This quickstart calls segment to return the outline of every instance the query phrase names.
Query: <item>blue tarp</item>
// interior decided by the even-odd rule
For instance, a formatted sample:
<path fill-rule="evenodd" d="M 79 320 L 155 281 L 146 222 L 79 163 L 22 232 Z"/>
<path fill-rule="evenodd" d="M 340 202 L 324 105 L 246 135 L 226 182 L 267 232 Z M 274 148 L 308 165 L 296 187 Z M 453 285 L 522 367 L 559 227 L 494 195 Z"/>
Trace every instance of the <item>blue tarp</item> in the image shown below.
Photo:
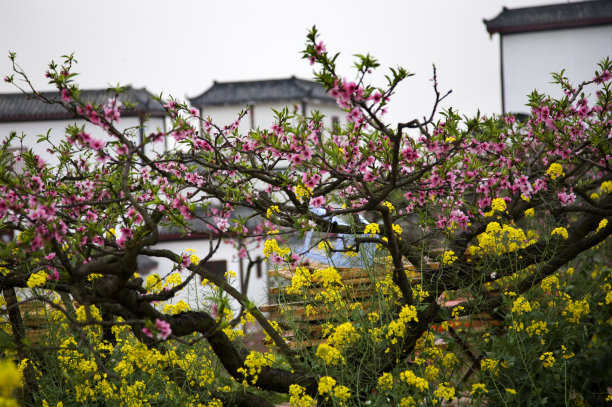
<path fill-rule="evenodd" d="M 323 240 L 324 234 L 317 232 L 317 236 L 312 230 L 307 233 L 301 246 L 295 251 L 301 256 L 302 260 L 309 260 L 333 266 L 336 268 L 348 268 L 352 267 L 359 268 L 368 268 L 372 266 L 377 251 L 376 244 L 372 243 L 361 244 L 358 255 L 353 257 L 342 252 L 333 252 L 329 253 L 318 250 L 318 240 Z M 344 234 L 340 234 L 335 237 L 335 243 L 332 238 L 325 239 L 337 250 L 341 250 L 354 244 L 355 239 L 353 235 Z M 348 223 L 335 216 L 330 221 L 343 226 L 348 226 Z M 311 208 L 312 212 L 320 216 L 325 215 L 325 210 L 318 208 Z M 366 219 L 359 215 L 359 220 L 364 224 L 368 223 Z"/>

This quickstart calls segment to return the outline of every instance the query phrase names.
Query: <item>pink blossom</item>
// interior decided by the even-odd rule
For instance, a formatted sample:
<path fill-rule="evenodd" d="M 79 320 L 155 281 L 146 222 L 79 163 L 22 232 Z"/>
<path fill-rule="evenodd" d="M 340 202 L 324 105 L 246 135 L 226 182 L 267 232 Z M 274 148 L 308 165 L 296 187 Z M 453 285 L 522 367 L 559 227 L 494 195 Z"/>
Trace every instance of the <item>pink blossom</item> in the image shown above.
<path fill-rule="evenodd" d="M 283 258 L 278 254 L 276 253 L 272 253 L 271 258 L 272 263 L 276 264 L 280 264 L 283 262 Z"/>
<path fill-rule="evenodd" d="M 319 42 L 319 43 L 315 45 L 315 50 L 318 55 L 322 54 L 321 53 L 326 51 L 326 48 L 323 42 Z"/>
<path fill-rule="evenodd" d="M 89 115 L 89 119 L 92 124 L 96 125 L 100 125 L 101 123 L 101 119 L 97 112 L 94 109 Z"/>
<path fill-rule="evenodd" d="M 70 102 L 71 98 L 71 96 L 70 92 L 66 89 L 62 89 L 61 91 L 61 95 L 62 99 L 66 102 Z"/>
<path fill-rule="evenodd" d="M 107 121 L 111 121 L 120 122 L 120 107 L 122 103 L 115 98 L 109 100 L 107 104 L 103 106 L 105 117 Z"/>
<path fill-rule="evenodd" d="M 132 239 L 133 237 L 133 232 L 132 230 L 128 228 L 122 227 L 120 230 L 121 236 L 117 239 L 117 243 L 119 247 L 124 247 L 126 241 Z"/>
<path fill-rule="evenodd" d="M 226 220 L 228 219 L 220 219 L 217 223 L 217 228 L 223 232 L 225 232 L 227 231 L 229 227 L 229 222 Z"/>
<path fill-rule="evenodd" d="M 182 259 L 180 264 L 180 268 L 183 269 L 189 267 L 191 263 L 191 258 L 189 254 L 185 253 L 182 254 Z"/>
<path fill-rule="evenodd" d="M 156 143 L 165 141 L 164 140 L 165 134 L 162 132 L 159 132 L 155 133 L 151 133 L 149 136 L 152 142 Z"/>
<path fill-rule="evenodd" d="M 333 87 L 328 91 L 329 96 L 335 99 L 338 99 L 341 95 L 340 89 L 339 88 L 337 82 L 335 82 Z"/>
<path fill-rule="evenodd" d="M 271 126 L 271 130 L 278 136 L 282 136 L 284 133 L 284 128 L 276 123 Z"/>
<path fill-rule="evenodd" d="M 323 206 L 325 204 L 326 200 L 323 196 L 319 196 L 312 198 L 310 201 L 310 206 L 314 208 L 319 208 Z"/>
<path fill-rule="evenodd" d="M 91 139 L 89 142 L 89 146 L 93 149 L 97 151 L 105 147 L 106 145 L 106 141 L 101 140 L 97 139 Z"/>
<path fill-rule="evenodd" d="M 574 203 L 576 197 L 574 193 L 570 191 L 570 194 L 568 194 L 564 191 L 562 191 L 557 194 L 562 206 L 566 206 L 571 204 Z"/>
<path fill-rule="evenodd" d="M 307 188 L 311 188 L 312 189 L 316 187 L 319 183 L 321 179 L 321 175 L 314 173 L 316 174 L 308 175 L 310 174 L 305 174 L 302 176 L 302 180 Z"/>
<path fill-rule="evenodd" d="M 60 275 L 57 269 L 53 268 L 51 272 L 52 273 L 48 275 L 48 279 L 50 280 L 59 281 L 60 277 Z"/>
<path fill-rule="evenodd" d="M 364 181 L 369 182 L 371 182 L 375 180 L 375 177 L 372 172 L 368 170 L 368 171 L 365 172 L 364 177 Z"/>
<path fill-rule="evenodd" d="M 153 334 L 152 333 L 148 328 L 142 328 L 142 330 L 141 330 L 147 337 L 152 338 L 153 338 Z"/>
<path fill-rule="evenodd" d="M 382 98 L 382 94 L 380 92 L 376 92 L 376 93 L 371 94 L 369 98 L 371 100 L 375 103 L 379 103 L 380 102 Z"/>
<path fill-rule="evenodd" d="M 0 218 L 3 218 L 8 212 L 8 204 L 6 200 L 4 199 L 0 199 Z"/>
<path fill-rule="evenodd" d="M 609 70 L 604 70 L 601 74 L 593 78 L 594 82 L 599 84 L 607 81 L 611 79 L 612 76 Z"/>
<path fill-rule="evenodd" d="M 165 340 L 171 335 L 172 331 L 171 326 L 168 322 L 158 319 L 156 319 L 155 327 L 158 331 L 157 338 L 160 339 Z"/>
<path fill-rule="evenodd" d="M 292 154 L 290 157 L 290 161 L 294 164 L 292 165 L 299 166 L 303 161 L 303 159 L 301 155 L 299 154 Z"/>
<path fill-rule="evenodd" d="M 129 151 L 128 147 L 123 145 L 116 147 L 116 151 L 118 155 L 127 155 Z"/>
<path fill-rule="evenodd" d="M 349 113 L 347 113 L 346 117 L 348 122 L 358 122 L 362 116 L 362 114 L 359 108 L 358 107 L 354 107 Z"/>
<path fill-rule="evenodd" d="M 242 259 L 243 258 L 245 258 L 249 255 L 244 247 L 240 249 L 238 253 L 238 257 Z"/>

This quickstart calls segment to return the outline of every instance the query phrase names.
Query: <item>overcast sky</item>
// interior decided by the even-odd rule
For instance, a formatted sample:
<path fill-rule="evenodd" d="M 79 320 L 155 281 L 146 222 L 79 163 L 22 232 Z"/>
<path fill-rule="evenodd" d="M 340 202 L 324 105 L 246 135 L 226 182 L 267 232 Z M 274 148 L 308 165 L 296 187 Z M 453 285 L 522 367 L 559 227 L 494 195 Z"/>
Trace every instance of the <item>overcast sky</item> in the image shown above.
<path fill-rule="evenodd" d="M 466 114 L 472 114 L 478 109 L 486 113 L 500 112 L 499 45 L 498 34 L 490 38 L 482 21 L 497 16 L 505 5 L 510 8 L 564 2 L 560 0 L 465 0 L 397 1 L 317 0 L 294 2 L 285 0 L 269 1 L 194 1 L 116 0 L 95 1 L 73 0 L 21 0 L 0 2 L 0 72 L 3 76 L 10 73 L 8 50 L 17 52 L 18 62 L 30 75 L 35 85 L 42 90 L 49 89 L 43 77 L 47 64 L 52 60 L 59 61 L 62 54 L 74 52 L 78 61 L 79 82 L 82 88 L 102 88 L 119 83 L 148 88 L 151 92 L 169 94 L 181 99 L 198 95 L 212 85 L 213 81 L 252 80 L 296 76 L 311 79 L 312 67 L 300 55 L 308 29 L 316 24 L 329 51 L 341 52 L 340 65 L 345 77 L 354 78 L 352 54 L 370 52 L 384 66 L 403 66 L 416 75 L 399 88 L 388 119 L 405 121 L 427 113 L 433 99 L 430 80 L 432 63 L 436 63 L 441 89 L 454 91 L 443 106 L 454 107 Z M 2 81 L 0 92 L 15 92 L 14 88 Z M 382 84 L 382 73 L 373 77 L 374 83 Z"/>

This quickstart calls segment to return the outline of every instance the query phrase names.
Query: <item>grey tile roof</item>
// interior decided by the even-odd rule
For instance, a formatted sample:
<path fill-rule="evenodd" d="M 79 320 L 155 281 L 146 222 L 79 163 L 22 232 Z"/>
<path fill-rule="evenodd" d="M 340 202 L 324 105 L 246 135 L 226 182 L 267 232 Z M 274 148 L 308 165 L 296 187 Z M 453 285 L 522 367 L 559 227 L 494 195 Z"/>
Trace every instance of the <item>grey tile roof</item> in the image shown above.
<path fill-rule="evenodd" d="M 71 113 L 59 105 L 55 104 L 47 104 L 22 93 L 0 93 L 0 122 L 29 121 L 63 119 L 70 119 L 74 117 Z M 145 89 L 136 89 L 131 87 L 127 87 L 125 92 L 119 95 L 119 100 L 123 103 L 130 102 L 136 104 L 133 109 L 124 109 L 121 116 L 138 116 L 142 115 L 157 116 L 165 116 L 165 109 L 158 102 L 153 99 L 151 94 Z M 81 90 L 81 99 L 86 102 L 90 102 L 98 104 L 107 104 L 110 94 L 101 88 L 100 90 Z M 51 100 L 62 100 L 58 91 L 52 92 L 40 92 Z"/>
<path fill-rule="evenodd" d="M 532 7 L 509 9 L 504 7 L 502 12 L 494 18 L 489 20 L 483 20 L 489 34 L 497 33 L 504 34 L 557 29 L 598 25 L 612 24 L 612 0 L 600 0 L 598 1 L 584 1 Z"/>
<path fill-rule="evenodd" d="M 200 95 L 189 100 L 191 104 L 197 107 L 231 105 L 239 104 L 246 105 L 247 103 L 264 102 L 293 101 L 314 101 L 334 103 L 334 99 L 329 96 L 321 85 L 312 81 L 292 77 L 287 79 L 264 80 L 233 82 L 216 82 L 210 88 Z"/>

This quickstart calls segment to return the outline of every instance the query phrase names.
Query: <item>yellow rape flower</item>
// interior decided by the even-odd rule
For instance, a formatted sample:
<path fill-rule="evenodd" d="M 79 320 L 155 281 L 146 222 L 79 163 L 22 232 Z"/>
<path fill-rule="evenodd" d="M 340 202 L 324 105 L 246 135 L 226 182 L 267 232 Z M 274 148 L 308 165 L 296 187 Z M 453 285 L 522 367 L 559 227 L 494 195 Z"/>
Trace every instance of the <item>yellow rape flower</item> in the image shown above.
<path fill-rule="evenodd" d="M 568 349 L 563 345 L 561 345 L 562 349 L 562 357 L 565 359 L 570 359 L 574 357 L 576 355 L 572 352 L 568 353 Z"/>
<path fill-rule="evenodd" d="M 361 335 L 359 335 L 354 327 L 351 322 L 346 322 L 336 327 L 334 333 L 330 337 L 330 343 L 334 345 L 339 348 L 343 348 L 350 345 L 359 339 Z"/>
<path fill-rule="evenodd" d="M 290 401 L 290 407 L 315 407 L 316 403 L 312 397 L 306 394 L 305 388 L 296 384 L 292 384 L 289 389 Z"/>
<path fill-rule="evenodd" d="M 534 208 L 530 208 L 524 211 L 524 215 L 527 217 L 533 217 L 534 215 Z"/>
<path fill-rule="evenodd" d="M 197 252 L 193 249 L 191 249 L 189 248 L 185 250 L 185 254 L 186 252 L 190 257 L 191 264 L 198 265 L 200 261 L 200 259 L 195 253 Z"/>
<path fill-rule="evenodd" d="M 295 194 L 298 200 L 302 201 L 307 200 L 309 200 L 311 195 L 312 195 L 312 189 L 308 187 L 308 188 L 305 187 L 301 185 L 298 185 L 295 189 Z M 301 198 L 306 198 L 304 199 Z"/>
<path fill-rule="evenodd" d="M 456 261 L 458 258 L 452 250 L 448 250 L 444 252 L 442 258 L 442 263 L 445 265 L 449 265 Z"/>
<path fill-rule="evenodd" d="M 404 381 L 409 385 L 415 386 L 417 388 L 421 391 L 426 391 L 429 387 L 428 383 L 425 379 L 415 375 L 411 370 L 406 370 L 400 373 L 400 380 Z"/>
<path fill-rule="evenodd" d="M 488 393 L 488 390 L 486 388 L 484 383 L 475 383 L 472 385 L 472 389 L 470 392 L 471 395 L 475 395 L 476 393 L 480 394 L 484 394 Z"/>
<path fill-rule="evenodd" d="M 579 323 L 582 316 L 588 314 L 590 311 L 590 307 L 588 301 L 585 299 L 579 301 L 575 301 L 570 298 L 569 295 L 565 294 L 565 298 L 567 302 L 566 308 L 562 312 L 562 316 L 568 316 L 568 321 L 574 323 Z"/>
<path fill-rule="evenodd" d="M 491 204 L 491 209 L 496 212 L 502 212 L 506 210 L 506 203 L 504 199 L 502 198 L 494 198 Z"/>
<path fill-rule="evenodd" d="M 549 167 L 546 172 L 547 176 L 548 174 L 552 180 L 565 175 L 563 171 L 563 168 L 561 164 L 557 163 L 552 163 Z"/>
<path fill-rule="evenodd" d="M 566 239 L 568 238 L 568 234 L 567 230 L 563 227 L 557 227 L 559 228 L 555 228 L 551 233 L 551 236 L 559 235 L 560 236 L 564 239 Z"/>
<path fill-rule="evenodd" d="M 542 290 L 546 292 L 549 292 L 553 290 L 553 288 L 559 289 L 560 285 L 558 277 L 554 275 L 550 275 L 542 280 L 541 285 Z"/>
<path fill-rule="evenodd" d="M 333 248 L 331 244 L 327 241 L 321 241 L 318 245 L 318 250 L 322 252 L 328 252 L 332 250 Z"/>
<path fill-rule="evenodd" d="M 406 397 L 405 397 L 400 400 L 400 407 L 412 407 L 416 406 L 416 403 L 414 399 L 410 396 Z"/>
<path fill-rule="evenodd" d="M 273 239 L 270 239 L 265 241 L 264 246 L 264 254 L 267 259 L 271 254 L 276 253 L 280 256 L 287 256 L 292 251 L 287 247 L 282 247 L 284 248 L 279 247 L 277 241 Z"/>
<path fill-rule="evenodd" d="M 394 231 L 397 235 L 401 235 L 403 231 L 403 230 L 400 225 L 394 224 L 393 223 L 392 227 Z"/>
<path fill-rule="evenodd" d="M 411 321 L 418 322 L 417 311 L 416 307 L 413 305 L 405 305 L 400 312 L 399 317 L 401 323 L 406 324 Z"/>
<path fill-rule="evenodd" d="M 378 384 L 380 388 L 391 390 L 393 386 L 394 378 L 393 380 L 393 375 L 390 373 L 383 373 L 383 375 L 382 376 L 378 378 Z"/>
<path fill-rule="evenodd" d="M 514 313 L 518 313 L 519 314 L 532 311 L 532 309 L 531 305 L 528 300 L 526 300 L 523 296 L 519 296 L 513 303 L 513 306 L 511 311 Z"/>
<path fill-rule="evenodd" d="M 597 233 L 602 229 L 606 227 L 608 223 L 608 220 L 604 218 L 604 219 L 601 220 L 595 232 L 596 233 Z"/>
<path fill-rule="evenodd" d="M 28 280 L 27 282 L 27 286 L 31 288 L 43 286 L 46 282 L 48 278 L 48 277 L 47 273 L 43 270 L 31 275 Z"/>
<path fill-rule="evenodd" d="M 555 359 L 552 352 L 545 352 L 540 356 L 539 360 L 543 361 L 543 366 L 547 368 L 553 366 L 555 362 Z"/>
<path fill-rule="evenodd" d="M 381 204 L 387 207 L 389 211 L 389 213 L 393 213 L 395 210 L 395 208 L 390 202 L 386 201 Z"/>
<path fill-rule="evenodd" d="M 364 234 L 368 234 L 374 235 L 380 233 L 380 228 L 378 224 L 375 223 L 371 223 L 367 225 L 364 230 Z"/>
<path fill-rule="evenodd" d="M 336 384 L 336 380 L 333 378 L 329 376 L 324 376 L 319 380 L 318 389 L 319 394 L 324 395 L 328 393 L 332 393 L 333 388 Z"/>
<path fill-rule="evenodd" d="M 345 401 L 350 397 L 350 390 L 345 386 L 339 385 L 334 387 L 334 396 L 338 399 Z"/>
<path fill-rule="evenodd" d="M 17 401 L 12 398 L 12 394 L 15 389 L 22 386 L 22 376 L 14 362 L 10 360 L 0 360 L 0 404 L 13 407 L 18 407 Z"/>
<path fill-rule="evenodd" d="M 280 210 L 278 206 L 274 205 L 267 209 L 266 216 L 269 220 L 273 214 L 276 213 L 280 213 Z"/>
<path fill-rule="evenodd" d="M 430 381 L 437 381 L 440 370 L 436 367 L 434 365 L 430 365 L 426 367 L 425 372 L 425 377 Z"/>
<path fill-rule="evenodd" d="M 274 356 L 270 353 L 262 354 L 256 351 L 251 351 L 245 359 L 243 367 L 236 370 L 243 375 L 244 379 L 243 384 L 247 385 L 246 381 L 249 376 L 254 385 L 257 381 L 260 373 L 263 366 L 271 366 L 274 360 Z"/>
<path fill-rule="evenodd" d="M 337 364 L 340 362 L 344 362 L 344 359 L 339 350 L 329 345 L 324 343 L 324 344 L 319 345 L 316 352 L 316 356 L 323 360 L 328 365 L 332 366 Z"/>
<path fill-rule="evenodd" d="M 602 183 L 600 187 L 600 192 L 606 194 L 612 193 L 612 181 L 606 181 Z"/>
<path fill-rule="evenodd" d="M 440 384 L 438 388 L 434 391 L 434 396 L 438 398 L 443 398 L 447 401 L 452 401 L 455 397 L 455 389 L 452 387 L 450 387 L 448 382 L 447 382 Z"/>

